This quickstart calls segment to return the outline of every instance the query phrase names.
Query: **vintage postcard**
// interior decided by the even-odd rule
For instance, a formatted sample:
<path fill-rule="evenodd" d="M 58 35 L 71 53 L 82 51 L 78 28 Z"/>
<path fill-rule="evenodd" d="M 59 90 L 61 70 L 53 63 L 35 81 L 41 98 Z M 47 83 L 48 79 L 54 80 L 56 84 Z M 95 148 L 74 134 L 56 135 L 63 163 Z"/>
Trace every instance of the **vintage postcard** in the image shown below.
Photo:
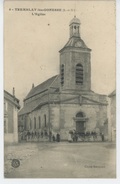
<path fill-rule="evenodd" d="M 116 178 L 116 76 L 116 0 L 106 1 L 89 0 L 83 1 L 58 1 L 50 0 L 52 1 L 12 0 L 5 0 L 4 3 L 4 178 L 30 178 L 34 179 L 49 178 L 89 178 L 104 179 Z"/>

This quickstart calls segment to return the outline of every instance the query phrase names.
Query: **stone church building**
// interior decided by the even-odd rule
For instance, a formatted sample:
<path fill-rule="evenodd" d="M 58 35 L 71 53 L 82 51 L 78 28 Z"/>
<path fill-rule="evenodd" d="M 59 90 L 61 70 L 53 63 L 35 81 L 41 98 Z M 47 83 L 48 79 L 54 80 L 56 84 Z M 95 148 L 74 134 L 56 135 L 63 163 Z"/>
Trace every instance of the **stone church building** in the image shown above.
<path fill-rule="evenodd" d="M 101 132 L 103 131 L 104 124 L 107 118 L 107 99 L 106 95 L 101 95 L 96 93 L 91 90 L 91 49 L 87 47 L 81 37 L 80 32 L 80 20 L 75 17 L 70 21 L 69 30 L 70 36 L 68 41 L 63 48 L 59 51 L 60 55 L 60 65 L 59 74 L 50 78 L 46 81 L 42 83 L 35 87 L 34 85 L 24 100 L 24 106 L 19 112 L 19 127 L 23 127 L 24 130 L 37 131 L 45 130 L 55 133 L 59 132 L 62 140 L 67 140 L 67 135 L 70 130 L 75 130 L 78 132 L 94 131 Z"/>

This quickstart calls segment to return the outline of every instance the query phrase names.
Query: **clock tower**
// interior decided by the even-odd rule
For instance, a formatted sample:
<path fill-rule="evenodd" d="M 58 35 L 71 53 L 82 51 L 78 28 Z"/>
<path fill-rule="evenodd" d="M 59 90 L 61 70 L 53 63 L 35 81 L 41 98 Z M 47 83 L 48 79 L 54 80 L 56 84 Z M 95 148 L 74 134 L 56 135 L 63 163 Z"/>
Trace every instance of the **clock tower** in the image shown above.
<path fill-rule="evenodd" d="M 80 33 L 80 21 L 78 18 L 74 17 L 70 22 L 69 27 L 70 37 L 68 41 L 64 47 L 59 51 L 60 53 L 60 87 L 61 91 L 68 92 L 81 92 L 86 91 L 86 92 L 91 90 L 91 61 L 90 63 L 91 57 L 91 49 L 89 49 L 81 38 Z"/>

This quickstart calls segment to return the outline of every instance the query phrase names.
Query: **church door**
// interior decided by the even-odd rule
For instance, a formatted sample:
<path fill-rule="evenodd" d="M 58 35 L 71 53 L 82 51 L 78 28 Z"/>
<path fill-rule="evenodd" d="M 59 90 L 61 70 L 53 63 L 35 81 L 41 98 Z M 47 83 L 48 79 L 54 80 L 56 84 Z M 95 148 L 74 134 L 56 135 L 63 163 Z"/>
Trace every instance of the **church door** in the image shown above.
<path fill-rule="evenodd" d="M 76 131 L 80 133 L 84 133 L 85 129 L 85 116 L 83 112 L 78 112 L 76 115 L 75 122 L 76 120 Z"/>
<path fill-rule="evenodd" d="M 76 121 L 76 131 L 82 133 L 84 132 L 84 122 L 82 121 Z"/>

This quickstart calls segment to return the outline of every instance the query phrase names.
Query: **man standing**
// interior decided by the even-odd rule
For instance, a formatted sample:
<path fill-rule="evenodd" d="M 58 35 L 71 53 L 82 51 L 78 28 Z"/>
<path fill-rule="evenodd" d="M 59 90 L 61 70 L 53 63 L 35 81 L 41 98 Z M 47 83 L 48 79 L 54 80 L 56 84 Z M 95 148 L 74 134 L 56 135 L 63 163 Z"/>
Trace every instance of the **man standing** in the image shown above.
<path fill-rule="evenodd" d="M 60 134 L 58 132 L 56 136 L 56 141 L 59 142 L 60 142 Z"/>

